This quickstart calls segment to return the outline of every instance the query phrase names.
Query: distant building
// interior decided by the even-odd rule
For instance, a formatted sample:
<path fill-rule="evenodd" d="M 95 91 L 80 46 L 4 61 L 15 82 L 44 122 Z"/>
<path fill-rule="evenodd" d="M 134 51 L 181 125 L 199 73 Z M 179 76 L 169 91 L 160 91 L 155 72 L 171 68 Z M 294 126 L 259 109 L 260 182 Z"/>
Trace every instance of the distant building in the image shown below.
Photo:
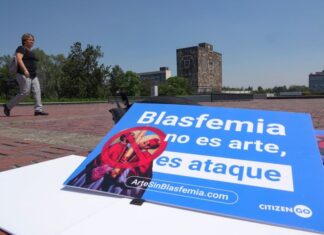
<path fill-rule="evenodd" d="M 158 85 L 163 82 L 167 80 L 170 76 L 171 78 L 171 69 L 170 71 L 168 67 L 160 67 L 160 70 L 158 71 L 147 72 L 139 73 L 138 74 L 141 80 L 146 82 L 152 85 Z"/>
<path fill-rule="evenodd" d="M 143 83 L 144 90 L 150 91 L 151 96 L 154 96 L 158 94 L 156 85 L 157 86 L 166 81 L 170 76 L 171 78 L 171 70 L 167 67 L 160 67 L 160 70 L 158 71 L 146 72 L 140 73 L 136 73 L 139 75 L 140 79 Z"/>
<path fill-rule="evenodd" d="M 220 92 L 222 87 L 222 54 L 217 52 L 213 52 L 213 45 L 206 43 L 201 43 L 197 46 L 185 48 L 177 49 L 177 76 L 188 78 L 190 81 L 190 85 L 193 89 L 193 92 L 200 93 L 216 91 L 216 92 Z"/>
<path fill-rule="evenodd" d="M 322 72 L 318 72 L 312 73 L 309 75 L 309 88 L 311 92 L 316 93 L 323 93 L 324 91 L 324 69 Z"/>

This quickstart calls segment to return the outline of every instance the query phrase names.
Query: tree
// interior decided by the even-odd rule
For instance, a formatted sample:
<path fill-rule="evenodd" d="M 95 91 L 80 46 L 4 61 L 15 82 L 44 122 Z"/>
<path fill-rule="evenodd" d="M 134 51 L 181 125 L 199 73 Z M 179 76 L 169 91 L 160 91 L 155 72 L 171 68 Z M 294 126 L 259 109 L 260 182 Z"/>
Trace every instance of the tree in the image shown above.
<path fill-rule="evenodd" d="M 71 50 L 68 56 L 63 65 L 62 70 L 63 74 L 61 83 L 61 87 L 63 92 L 63 96 L 71 98 L 96 98 L 103 97 L 107 93 L 106 88 L 106 82 L 105 82 L 108 77 L 109 71 L 110 68 L 103 65 L 104 64 L 99 65 L 98 59 L 104 56 L 101 51 L 99 45 L 95 47 L 91 45 L 87 45 L 86 49 L 82 51 L 82 46 L 80 42 L 76 42 L 71 46 Z"/>
<path fill-rule="evenodd" d="M 12 58 L 10 55 L 5 55 L 0 57 L 0 97 L 7 99 L 8 99 L 13 96 L 17 93 L 19 89 L 14 75 L 10 74 L 8 66 Z"/>
<path fill-rule="evenodd" d="M 258 85 L 257 92 L 261 94 L 264 93 L 264 89 L 260 86 L 259 87 Z"/>
<path fill-rule="evenodd" d="M 279 94 L 281 92 L 287 92 L 288 90 L 286 86 L 280 86 L 278 87 L 276 86 L 272 89 L 273 93 Z"/>
<path fill-rule="evenodd" d="M 100 98 L 107 97 L 108 93 L 108 78 L 110 67 L 99 64 L 98 60 L 103 56 L 99 46 L 87 45 L 86 49 L 82 51 L 82 45 L 78 41 L 71 46 L 71 51 L 66 59 L 63 54 L 55 55 L 48 55 L 42 50 L 38 48 L 34 49 L 33 51 L 36 57 L 39 60 L 37 64 L 38 68 L 37 72 L 44 96 L 48 98 L 60 98 L 64 97 L 71 98 Z M 12 82 L 9 81 L 15 81 L 9 73 L 8 65 L 11 58 L 9 55 L 0 57 L 0 95 L 6 94 L 6 98 L 11 92 L 16 93 L 18 89 L 10 89 Z"/>
<path fill-rule="evenodd" d="M 62 92 L 61 86 L 63 74 L 63 66 L 65 62 L 66 59 L 64 55 L 62 54 L 58 54 L 60 55 L 50 55 L 52 63 L 50 74 L 51 72 L 52 78 L 47 84 L 47 89 L 50 90 L 49 95 L 49 97 L 53 97 L 58 98 L 63 97 Z"/>
<path fill-rule="evenodd" d="M 62 76 L 63 76 L 62 69 L 65 59 L 64 55 L 60 54 L 56 56 L 52 55 L 48 55 L 42 50 L 38 48 L 37 48 L 33 50 L 33 51 L 36 57 L 39 60 L 37 64 L 37 72 L 39 80 L 42 87 L 42 92 L 45 97 L 50 98 L 57 98 L 61 96 L 61 91 L 60 84 Z"/>
<path fill-rule="evenodd" d="M 112 95 L 116 95 L 118 91 L 127 89 L 127 86 L 124 81 L 125 74 L 121 67 L 117 65 L 115 65 L 112 69 L 110 75 L 109 83 L 110 91 Z"/>
<path fill-rule="evenodd" d="M 244 90 L 248 91 L 253 92 L 253 88 L 254 87 L 250 86 Z"/>
<path fill-rule="evenodd" d="M 139 76 L 134 72 L 130 71 L 127 71 L 125 75 L 125 79 L 127 84 L 127 87 L 128 95 L 133 96 L 139 96 L 140 94 L 140 86 L 141 84 Z"/>
<path fill-rule="evenodd" d="M 109 79 L 110 89 L 111 93 L 115 96 L 118 91 L 124 92 L 131 96 L 141 95 L 140 94 L 140 85 L 141 85 L 139 76 L 134 72 L 132 71 L 127 71 L 125 74 L 121 67 L 117 65 L 115 65 L 112 69 L 111 73 L 110 74 L 110 81 Z"/>
<path fill-rule="evenodd" d="M 244 89 L 242 86 L 241 88 L 233 87 L 224 86 L 223 88 L 222 86 L 222 90 L 225 91 L 237 91 L 244 90 Z"/>
<path fill-rule="evenodd" d="M 189 84 L 188 79 L 183 77 L 174 76 L 167 79 L 167 81 L 159 86 L 159 94 L 162 95 L 186 95 L 191 94 L 191 90 Z"/>
<path fill-rule="evenodd" d="M 309 92 L 309 88 L 307 86 L 301 85 L 291 85 L 290 87 L 289 85 L 288 91 L 290 91 L 295 92 L 293 91 L 302 92 Z"/>

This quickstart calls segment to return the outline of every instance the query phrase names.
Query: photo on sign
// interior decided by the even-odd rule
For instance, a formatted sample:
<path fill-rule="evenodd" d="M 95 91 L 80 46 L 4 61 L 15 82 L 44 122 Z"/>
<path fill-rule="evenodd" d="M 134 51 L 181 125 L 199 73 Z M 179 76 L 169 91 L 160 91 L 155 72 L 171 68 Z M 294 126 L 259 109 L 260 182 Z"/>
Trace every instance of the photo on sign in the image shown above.
<path fill-rule="evenodd" d="M 136 128 L 130 128 L 120 132 L 107 141 L 99 155 L 89 163 L 87 165 L 84 170 L 75 177 L 69 181 L 68 185 L 120 195 L 122 195 L 137 198 L 141 198 L 146 188 L 145 186 L 137 187 L 128 187 L 127 180 L 130 179 L 136 180 L 137 178 L 144 179 L 147 186 L 152 177 L 153 160 L 161 154 L 166 147 L 165 134 L 156 128 L 144 127 L 138 127 Z"/>
<path fill-rule="evenodd" d="M 321 156 L 321 158 L 324 166 L 324 130 L 315 130 L 316 138 L 319 149 Z"/>

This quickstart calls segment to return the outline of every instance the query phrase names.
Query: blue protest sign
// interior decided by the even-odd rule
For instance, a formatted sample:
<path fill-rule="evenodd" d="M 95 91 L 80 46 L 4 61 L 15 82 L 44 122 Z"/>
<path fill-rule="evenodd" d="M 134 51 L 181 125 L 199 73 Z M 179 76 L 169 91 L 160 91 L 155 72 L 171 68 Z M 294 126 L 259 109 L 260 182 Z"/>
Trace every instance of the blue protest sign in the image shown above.
<path fill-rule="evenodd" d="M 314 134 L 310 114 L 295 113 L 196 106 L 151 104 L 134 104 L 122 119 L 103 139 L 66 181 L 65 185 L 132 197 L 154 202 L 201 211 L 301 229 L 324 232 L 324 205 L 321 201 L 324 197 L 324 171 Z"/>

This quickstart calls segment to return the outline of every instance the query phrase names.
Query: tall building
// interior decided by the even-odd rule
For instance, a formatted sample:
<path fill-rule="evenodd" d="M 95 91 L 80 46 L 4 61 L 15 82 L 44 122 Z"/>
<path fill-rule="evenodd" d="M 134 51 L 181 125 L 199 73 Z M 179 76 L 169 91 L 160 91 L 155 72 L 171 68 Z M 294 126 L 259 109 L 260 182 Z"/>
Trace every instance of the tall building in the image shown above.
<path fill-rule="evenodd" d="M 193 88 L 193 92 L 199 93 L 210 92 L 220 92 L 222 87 L 222 54 L 217 52 L 213 51 L 213 45 L 206 43 L 201 43 L 197 46 L 185 48 L 177 49 L 177 76 L 188 78 L 191 86 Z"/>
<path fill-rule="evenodd" d="M 322 72 L 318 72 L 312 73 L 309 75 L 309 88 L 311 92 L 316 93 L 323 93 L 324 91 L 324 69 Z"/>

